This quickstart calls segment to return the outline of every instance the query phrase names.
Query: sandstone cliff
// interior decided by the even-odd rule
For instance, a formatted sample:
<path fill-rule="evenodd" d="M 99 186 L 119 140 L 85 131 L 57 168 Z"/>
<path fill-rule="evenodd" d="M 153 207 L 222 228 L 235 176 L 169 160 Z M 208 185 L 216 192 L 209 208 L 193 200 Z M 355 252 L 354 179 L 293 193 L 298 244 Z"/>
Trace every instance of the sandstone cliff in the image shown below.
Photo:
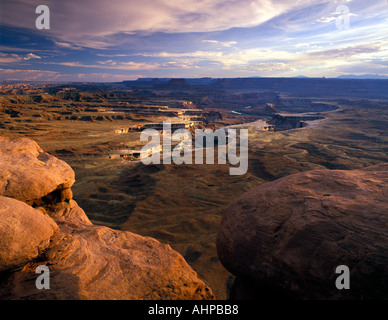
<path fill-rule="evenodd" d="M 311 171 L 288 176 L 262 185 L 248 192 L 235 201 L 224 214 L 217 241 L 217 249 L 220 260 L 225 267 L 237 277 L 231 292 L 232 297 L 238 299 L 288 298 L 307 299 L 388 299 L 388 163 L 362 169 L 346 171 L 338 170 L 323 170 Z M 350 290 L 338 290 L 335 284 L 337 278 L 336 269 L 340 265 L 347 265 L 350 270 Z"/>
<path fill-rule="evenodd" d="M 75 181 L 74 172 L 66 163 L 44 152 L 34 141 L 25 138 L 9 139 L 0 136 L 0 299 L 215 299 L 210 289 L 180 255 L 169 247 L 151 238 L 92 224 L 84 212 L 72 198 L 71 187 Z M 47 265 L 50 271 L 50 289 L 37 289 L 34 282 L 38 276 L 35 272 L 37 265 Z"/>

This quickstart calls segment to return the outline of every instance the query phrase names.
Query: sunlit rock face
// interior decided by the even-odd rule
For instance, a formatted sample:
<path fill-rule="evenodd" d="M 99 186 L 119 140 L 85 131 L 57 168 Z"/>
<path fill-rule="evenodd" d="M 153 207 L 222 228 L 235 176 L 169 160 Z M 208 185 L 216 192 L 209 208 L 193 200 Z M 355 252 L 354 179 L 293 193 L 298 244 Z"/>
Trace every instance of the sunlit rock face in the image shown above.
<path fill-rule="evenodd" d="M 0 299 L 187 299 L 215 299 L 211 289 L 198 277 L 196 273 L 176 251 L 152 238 L 142 236 L 126 231 L 120 231 L 92 224 L 84 212 L 72 198 L 71 187 L 75 180 L 73 170 L 64 162 L 44 152 L 34 141 L 25 138 L 7 139 L 0 137 L 0 246 Z M 48 266 L 50 271 L 50 290 L 39 290 L 34 283 L 37 278 L 36 269 L 40 265 Z"/>
<path fill-rule="evenodd" d="M 30 139 L 26 138 L 19 138 L 11 139 L 0 137 L 0 195 L 13 198 L 27 203 L 33 205 L 41 204 L 43 202 L 61 202 L 61 200 L 70 200 L 72 196 L 69 190 L 75 181 L 75 174 L 71 167 L 64 162 L 44 152 L 37 143 Z"/>

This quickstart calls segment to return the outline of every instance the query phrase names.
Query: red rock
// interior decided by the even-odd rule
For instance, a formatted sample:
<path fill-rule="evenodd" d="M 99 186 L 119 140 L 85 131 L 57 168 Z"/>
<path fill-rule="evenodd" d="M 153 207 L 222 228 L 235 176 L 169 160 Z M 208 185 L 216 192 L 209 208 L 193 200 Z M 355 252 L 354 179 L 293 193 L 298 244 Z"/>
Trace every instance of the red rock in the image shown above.
<path fill-rule="evenodd" d="M 44 152 L 33 140 L 26 138 L 21 138 L 9 139 L 4 137 L 0 137 L 0 195 L 20 200 L 31 204 L 35 201 L 39 200 L 53 192 L 59 189 L 58 196 L 61 190 L 69 189 L 73 184 L 75 180 L 75 175 L 71 167 L 64 162 Z"/>
<path fill-rule="evenodd" d="M 388 298 L 388 163 L 363 169 L 347 171 L 335 170 L 325 170 L 311 171 L 288 176 L 272 182 L 266 183 L 244 194 L 231 205 L 224 214 L 217 241 L 217 248 L 220 262 L 239 279 L 234 289 L 235 298 L 280 297 L 288 297 L 308 299 L 347 299 Z M 335 280 L 339 275 L 334 272 L 338 265 L 346 265 L 350 268 L 351 290 L 338 290 L 335 285 Z"/>
<path fill-rule="evenodd" d="M 8 269 L 38 257 L 49 246 L 51 237 L 58 231 L 58 227 L 54 220 L 39 210 L 34 209 L 26 204 L 17 200 L 0 196 L 0 270 Z"/>
<path fill-rule="evenodd" d="M 26 138 L 10 140 L 0 137 L 0 189 L 0 193 L 42 207 L 34 209 L 25 203 L 11 198 L 0 196 L 0 283 L 0 299 L 190 299 L 215 299 L 212 291 L 186 262 L 182 256 L 168 246 L 151 238 L 92 224 L 83 210 L 71 199 L 72 195 L 70 188 L 74 181 L 74 172 L 67 164 L 43 152 L 35 142 Z M 35 287 L 35 281 L 38 276 L 35 272 L 38 265 L 48 265 L 50 272 L 50 290 L 40 290 Z"/>

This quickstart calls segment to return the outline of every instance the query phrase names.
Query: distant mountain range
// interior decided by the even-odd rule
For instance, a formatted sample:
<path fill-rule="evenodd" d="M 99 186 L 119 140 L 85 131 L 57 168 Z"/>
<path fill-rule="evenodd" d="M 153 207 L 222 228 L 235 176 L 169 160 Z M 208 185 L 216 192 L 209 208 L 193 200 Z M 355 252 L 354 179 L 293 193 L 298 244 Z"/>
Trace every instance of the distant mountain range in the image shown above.
<path fill-rule="evenodd" d="M 208 94 L 223 94 L 227 92 L 244 91 L 249 90 L 253 92 L 260 91 L 269 94 L 276 94 L 273 92 L 280 92 L 300 97 L 310 96 L 319 97 L 339 97 L 343 98 L 354 97 L 365 99 L 388 99 L 387 85 L 388 77 L 379 75 L 364 75 L 360 76 L 345 75 L 335 78 L 310 78 L 302 76 L 291 78 L 286 77 L 278 78 L 255 77 L 245 78 L 156 78 L 151 78 L 128 81 L 123 81 L 120 84 L 135 91 L 147 91 L 151 95 L 153 90 L 169 91 L 184 96 L 193 92 L 200 92 L 204 91 Z"/>
<path fill-rule="evenodd" d="M 336 77 L 332 78 L 333 77 L 328 77 L 328 79 L 358 79 L 362 80 L 371 79 L 377 80 L 381 79 L 384 80 L 388 80 L 388 76 L 384 75 L 374 74 L 365 74 L 361 75 L 347 74 Z M 187 83 L 196 85 L 201 84 L 210 84 L 215 82 L 219 78 L 203 77 L 201 78 L 181 78 L 187 81 Z M 140 78 L 134 81 L 139 82 L 147 82 L 155 84 L 159 83 L 166 83 L 174 78 Z M 237 77 L 231 79 L 280 79 L 277 77 L 273 77 L 275 78 L 267 77 L 253 76 L 251 77 L 241 78 Z M 299 75 L 294 77 L 289 77 L 291 79 L 324 79 L 325 77 L 320 78 L 314 77 L 310 77 L 302 75 Z M 279 78 L 287 79 L 288 77 L 281 77 Z M 133 81 L 123 81 L 128 83 Z"/>
<path fill-rule="evenodd" d="M 388 79 L 388 76 L 376 74 L 365 74 L 361 75 L 347 74 L 348 75 L 343 75 L 330 79 L 364 79 L 362 80 L 369 79 Z M 293 78 L 306 79 L 307 79 L 311 78 L 303 75 L 300 75 Z"/>
<path fill-rule="evenodd" d="M 339 79 L 388 79 L 388 76 L 375 74 L 370 74 L 358 75 L 354 75 L 351 74 L 347 75 L 343 75 L 336 77 Z"/>

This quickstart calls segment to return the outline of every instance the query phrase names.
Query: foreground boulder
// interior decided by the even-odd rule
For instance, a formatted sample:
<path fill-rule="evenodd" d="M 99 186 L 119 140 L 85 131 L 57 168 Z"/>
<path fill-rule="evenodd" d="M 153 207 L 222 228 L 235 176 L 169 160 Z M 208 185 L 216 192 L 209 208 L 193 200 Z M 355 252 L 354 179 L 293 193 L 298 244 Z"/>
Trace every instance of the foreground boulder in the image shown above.
<path fill-rule="evenodd" d="M 6 269 L 10 268 L 29 261 L 38 257 L 50 245 L 50 239 L 58 229 L 57 224 L 46 214 L 39 210 L 34 209 L 26 204 L 22 202 L 13 199 L 0 196 L 0 271 Z"/>
<path fill-rule="evenodd" d="M 0 138 L 1 167 L 6 169 L 0 175 L 2 183 L 0 193 L 0 299 L 185 299 L 215 299 L 213 293 L 179 254 L 168 246 L 151 238 L 92 224 L 84 212 L 71 197 L 52 196 L 54 190 L 65 190 L 71 194 L 70 186 L 74 181 L 74 172 L 63 162 L 45 153 L 32 141 L 28 139 L 7 140 Z M 39 265 L 48 266 L 50 273 L 50 289 L 37 289 L 35 283 L 38 276 L 35 272 Z M 34 208 L 27 204 L 31 201 Z"/>
<path fill-rule="evenodd" d="M 388 163 L 363 169 L 347 171 L 333 170 L 310 171 L 289 176 L 262 185 L 248 192 L 235 201 L 224 214 L 217 241 L 217 249 L 220 260 L 225 267 L 237 277 L 231 290 L 231 297 L 237 299 L 273 298 L 318 299 L 388 299 Z M 342 275 L 335 272 L 339 265 L 347 265 L 350 270 L 350 290 L 337 290 L 336 279 Z"/>
<path fill-rule="evenodd" d="M 168 299 L 214 299 L 213 294 L 181 256 L 167 245 L 162 244 L 152 238 L 144 237 L 128 232 L 113 230 L 109 228 L 82 222 L 75 216 L 55 222 L 41 212 L 32 208 L 21 202 L 0 196 L 0 207 L 4 204 L 13 204 L 0 211 L 2 216 L 8 217 L 7 222 L 12 220 L 16 226 L 23 225 L 23 229 L 9 225 L 3 226 L 3 221 L 0 222 L 0 238 L 9 239 L 0 249 L 0 262 L 2 267 L 11 271 L 3 273 L 3 283 L 0 292 L 0 299 Z M 35 285 L 35 279 L 39 276 L 34 273 L 38 265 L 47 265 L 50 270 L 50 290 L 38 290 Z M 18 237 L 7 237 L 9 233 L 13 233 L 21 231 Z M 24 209 L 23 215 L 20 214 L 19 206 Z M 37 221 L 34 216 L 39 216 L 43 221 Z M 42 236 L 42 228 L 52 233 L 45 232 Z M 30 261 L 21 265 L 20 262 Z M 2 246 L 4 241 L 0 239 Z"/>
<path fill-rule="evenodd" d="M 38 205 L 45 203 L 59 202 L 71 199 L 72 195 L 69 190 L 75 181 L 75 175 L 71 167 L 64 162 L 44 152 L 35 141 L 27 138 L 19 138 L 9 139 L 4 137 L 0 137 L 0 195 L 16 199 L 32 205 Z"/>

